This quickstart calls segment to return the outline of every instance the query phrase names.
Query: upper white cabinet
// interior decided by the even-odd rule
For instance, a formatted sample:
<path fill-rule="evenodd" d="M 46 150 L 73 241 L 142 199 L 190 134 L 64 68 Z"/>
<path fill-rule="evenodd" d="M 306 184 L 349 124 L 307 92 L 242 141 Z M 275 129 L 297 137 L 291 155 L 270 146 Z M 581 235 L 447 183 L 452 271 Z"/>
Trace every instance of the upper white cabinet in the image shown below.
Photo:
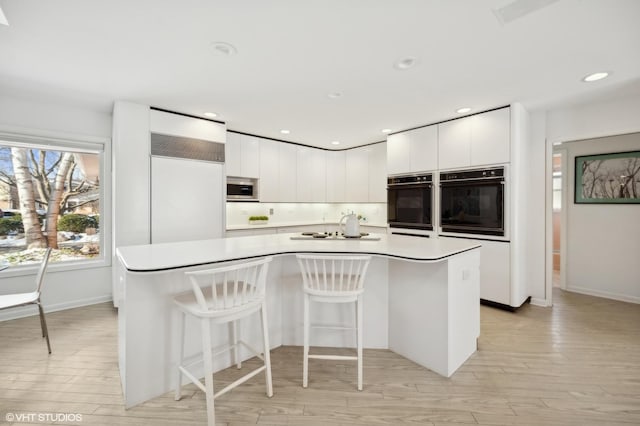
<path fill-rule="evenodd" d="M 205 140 L 214 142 L 225 143 L 226 137 L 226 129 L 224 124 L 214 122 L 209 120 L 185 116 L 180 114 L 164 112 L 165 111 L 150 110 L 149 119 L 149 130 L 153 133 Z"/>
<path fill-rule="evenodd" d="M 296 201 L 301 202 L 326 202 L 326 164 L 325 151 L 313 148 L 301 146 L 297 148 L 297 180 Z"/>
<path fill-rule="evenodd" d="M 506 163 L 510 162 L 510 108 L 504 108 L 439 124 L 438 149 L 438 163 L 439 169 L 447 169 Z"/>
<path fill-rule="evenodd" d="M 471 122 L 472 116 L 450 121 L 438 125 L 439 134 L 438 141 L 438 169 L 447 169 L 463 167 L 467 167 L 471 164 L 470 157 L 471 129 Z"/>
<path fill-rule="evenodd" d="M 387 193 L 386 189 L 387 179 L 387 150 L 386 143 L 379 143 L 363 148 L 368 150 L 368 176 L 369 180 L 368 197 L 368 202 L 387 202 Z"/>
<path fill-rule="evenodd" d="M 227 142 L 225 146 L 225 154 L 226 172 L 227 176 L 247 177 L 252 178 L 258 178 L 260 173 L 260 148 L 259 144 L 260 138 L 248 135 L 244 135 L 233 132 L 227 132 Z"/>
<path fill-rule="evenodd" d="M 259 143 L 260 144 L 259 187 L 259 200 L 263 202 L 276 202 L 281 201 L 280 196 L 279 180 L 280 158 L 279 149 L 280 143 L 272 140 L 265 139 L 261 139 Z"/>
<path fill-rule="evenodd" d="M 346 151 L 346 180 L 344 181 L 347 202 L 367 202 L 369 197 L 369 153 L 366 148 L 350 149 Z"/>
<path fill-rule="evenodd" d="M 510 162 L 510 108 L 505 108 L 476 115 L 472 117 L 472 136 L 470 150 L 471 165 L 486 165 L 504 163 Z"/>
<path fill-rule="evenodd" d="M 296 145 L 285 143 L 278 143 L 279 147 L 278 183 L 279 193 L 279 201 L 284 202 L 295 202 L 297 198 L 297 186 L 304 184 L 301 182 L 297 183 L 297 149 Z"/>
<path fill-rule="evenodd" d="M 345 151 L 327 151 L 326 154 L 326 202 L 347 202 L 345 189 L 346 169 L 346 155 Z"/>
<path fill-rule="evenodd" d="M 387 171 L 389 175 L 398 174 L 419 172 L 436 170 L 438 167 L 438 129 L 436 125 L 433 125 L 392 135 L 387 138 Z"/>

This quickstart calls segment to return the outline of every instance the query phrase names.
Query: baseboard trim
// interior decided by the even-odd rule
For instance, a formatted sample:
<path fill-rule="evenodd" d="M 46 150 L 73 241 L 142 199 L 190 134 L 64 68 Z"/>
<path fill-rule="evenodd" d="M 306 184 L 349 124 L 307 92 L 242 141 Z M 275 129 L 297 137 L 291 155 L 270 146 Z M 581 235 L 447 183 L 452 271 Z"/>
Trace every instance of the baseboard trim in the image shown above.
<path fill-rule="evenodd" d="M 625 295 L 590 289 L 588 288 L 571 286 L 567 286 L 566 291 L 568 291 L 587 295 L 615 300 L 625 302 L 640 304 L 640 297 Z"/>
<path fill-rule="evenodd" d="M 533 305 L 543 307 L 550 307 L 551 305 L 547 299 L 533 298 L 531 298 L 530 304 Z"/>
<path fill-rule="evenodd" d="M 112 300 L 112 295 L 104 295 L 91 298 L 76 300 L 50 305 L 42 305 L 46 314 L 52 312 L 60 311 L 74 308 L 108 302 Z M 38 315 L 38 311 L 36 305 L 27 305 L 27 306 L 5 310 L 0 312 L 0 322 L 21 318 Z"/>
<path fill-rule="evenodd" d="M 521 305 L 517 306 L 513 306 L 492 301 L 484 299 L 480 299 L 480 303 L 483 305 L 492 307 L 512 312 L 515 312 L 523 305 L 531 302 L 531 296 L 530 296 L 525 299 Z"/>

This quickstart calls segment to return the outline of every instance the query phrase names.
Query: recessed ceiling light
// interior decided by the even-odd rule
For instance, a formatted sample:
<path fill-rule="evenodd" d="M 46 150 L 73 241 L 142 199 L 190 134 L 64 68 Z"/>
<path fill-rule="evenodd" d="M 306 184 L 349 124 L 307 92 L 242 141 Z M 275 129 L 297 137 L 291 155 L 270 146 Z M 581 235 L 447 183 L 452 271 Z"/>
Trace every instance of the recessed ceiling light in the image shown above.
<path fill-rule="evenodd" d="M 382 129 L 381 132 L 387 134 L 391 132 L 393 130 L 386 128 L 384 129 Z"/>
<path fill-rule="evenodd" d="M 217 117 L 217 114 L 213 112 L 205 112 L 203 115 L 210 118 L 214 118 Z"/>
<path fill-rule="evenodd" d="M 583 78 L 582 79 L 583 82 L 594 82 L 605 78 L 609 76 L 611 74 L 608 72 L 597 72 L 588 75 Z"/>
<path fill-rule="evenodd" d="M 342 95 L 342 93 L 338 92 L 332 92 L 327 95 L 327 96 L 332 99 L 336 99 L 341 97 Z"/>
<path fill-rule="evenodd" d="M 399 70 L 405 70 L 413 67 L 418 64 L 418 59 L 414 57 L 406 57 L 400 59 L 394 63 L 394 68 L 398 69 Z"/>
<path fill-rule="evenodd" d="M 341 143 L 338 141 L 332 141 L 331 144 L 334 145 L 338 145 Z"/>
<path fill-rule="evenodd" d="M 283 129 L 279 131 L 281 132 L 279 133 L 284 134 L 290 134 L 290 130 L 286 129 Z"/>
<path fill-rule="evenodd" d="M 471 111 L 471 108 L 469 107 L 463 107 L 456 110 L 456 113 L 462 114 L 467 113 Z"/>
<path fill-rule="evenodd" d="M 232 45 L 228 43 L 224 42 L 213 42 L 211 45 L 214 54 L 218 56 L 231 56 L 237 54 L 237 49 Z"/>

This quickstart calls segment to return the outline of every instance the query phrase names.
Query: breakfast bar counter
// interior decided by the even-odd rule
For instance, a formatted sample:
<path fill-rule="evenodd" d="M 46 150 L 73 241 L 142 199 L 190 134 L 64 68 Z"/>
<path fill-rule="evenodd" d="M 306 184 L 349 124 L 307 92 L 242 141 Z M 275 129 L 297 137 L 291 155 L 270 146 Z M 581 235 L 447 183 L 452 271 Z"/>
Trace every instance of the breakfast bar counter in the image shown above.
<path fill-rule="evenodd" d="M 479 244 L 463 240 L 412 237 L 396 235 L 375 234 L 380 240 L 338 239 L 310 240 L 290 239 L 300 234 L 277 234 L 122 247 L 116 249 L 118 262 L 114 279 L 114 302 L 119 308 L 119 365 L 126 407 L 130 407 L 172 390 L 175 386 L 178 326 L 177 315 L 172 302 L 173 295 L 190 289 L 183 272 L 210 268 L 220 263 L 274 255 L 267 279 L 267 304 L 271 348 L 283 345 L 302 345 L 302 284 L 295 253 L 326 253 L 369 254 L 373 256 L 365 281 L 364 304 L 364 348 L 387 348 L 443 376 L 450 377 L 475 351 L 480 329 L 479 306 Z M 313 324 L 332 319 L 331 325 L 352 324 L 355 314 L 351 306 L 319 306 L 314 312 Z M 311 342 L 313 346 L 355 347 L 355 335 L 342 331 L 321 333 Z M 198 324 L 187 323 L 185 354 L 198 354 L 200 337 Z M 248 324 L 239 327 L 243 339 L 260 344 L 260 333 Z M 214 346 L 227 343 L 227 329 L 223 327 L 214 334 Z M 215 371 L 231 366 L 231 359 L 222 357 L 214 363 Z"/>

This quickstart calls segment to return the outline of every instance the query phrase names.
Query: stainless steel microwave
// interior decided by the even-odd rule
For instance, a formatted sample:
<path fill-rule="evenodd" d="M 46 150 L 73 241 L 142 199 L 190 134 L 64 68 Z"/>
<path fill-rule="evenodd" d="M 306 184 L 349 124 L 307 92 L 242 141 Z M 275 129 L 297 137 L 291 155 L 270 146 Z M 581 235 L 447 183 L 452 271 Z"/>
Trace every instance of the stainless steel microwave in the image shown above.
<path fill-rule="evenodd" d="M 259 201 L 258 194 L 258 179 L 252 178 L 231 177 L 227 177 L 227 188 L 226 192 L 228 201 Z"/>

